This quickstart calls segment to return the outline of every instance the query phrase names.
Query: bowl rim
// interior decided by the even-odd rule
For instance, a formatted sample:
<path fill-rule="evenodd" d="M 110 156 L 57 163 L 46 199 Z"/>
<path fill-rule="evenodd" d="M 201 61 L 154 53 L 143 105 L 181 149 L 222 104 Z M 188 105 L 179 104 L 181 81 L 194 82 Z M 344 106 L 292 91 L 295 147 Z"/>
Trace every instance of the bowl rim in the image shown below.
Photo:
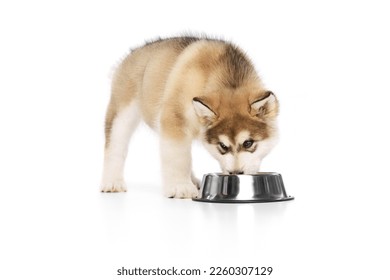
<path fill-rule="evenodd" d="M 210 176 L 227 177 L 231 177 L 238 176 L 242 177 L 247 176 L 255 177 L 256 176 L 277 176 L 281 175 L 280 173 L 276 172 L 259 172 L 251 174 L 227 174 L 220 172 L 215 172 L 211 173 L 207 173 L 202 176 Z"/>
<path fill-rule="evenodd" d="M 288 196 L 284 198 L 268 199 L 253 199 L 247 200 L 227 199 L 216 199 L 196 198 L 192 198 L 193 201 L 201 202 L 220 203 L 234 204 L 241 203 L 262 203 L 279 202 L 292 200 L 296 199 L 292 196 L 288 195 Z"/>

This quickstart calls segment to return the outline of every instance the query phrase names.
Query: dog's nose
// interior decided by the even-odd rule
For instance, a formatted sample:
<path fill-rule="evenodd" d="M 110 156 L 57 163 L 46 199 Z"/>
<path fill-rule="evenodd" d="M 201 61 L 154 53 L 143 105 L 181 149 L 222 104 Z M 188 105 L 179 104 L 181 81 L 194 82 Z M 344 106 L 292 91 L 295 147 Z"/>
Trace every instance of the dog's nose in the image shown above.
<path fill-rule="evenodd" d="M 234 170 L 236 171 L 229 171 L 230 176 L 231 175 L 234 174 L 240 175 L 238 174 L 244 174 L 244 172 L 239 170 Z"/>

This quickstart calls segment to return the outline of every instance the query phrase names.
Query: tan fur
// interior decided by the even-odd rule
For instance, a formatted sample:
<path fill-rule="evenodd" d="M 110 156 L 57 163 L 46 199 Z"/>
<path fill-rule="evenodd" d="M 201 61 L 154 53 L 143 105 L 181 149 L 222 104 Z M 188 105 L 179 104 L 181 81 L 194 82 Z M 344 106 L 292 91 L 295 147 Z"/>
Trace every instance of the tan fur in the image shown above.
<path fill-rule="evenodd" d="M 202 97 L 218 111 L 219 117 L 223 118 L 238 110 L 245 114 L 248 110 L 249 102 L 254 101 L 265 92 L 260 80 L 254 73 L 238 88 L 234 88 L 225 81 L 228 70 L 219 60 L 223 56 L 230 45 L 222 41 L 204 40 L 199 40 L 184 49 L 180 49 L 180 39 L 173 39 L 150 44 L 136 50 L 126 57 L 117 70 L 112 85 L 112 97 L 108 108 L 106 125 L 109 129 L 114 115 L 135 98 L 139 98 L 141 111 L 144 121 L 153 128 L 157 128 L 160 124 L 164 133 L 174 138 L 198 135 L 200 127 L 198 120 L 192 112 L 191 102 L 194 97 Z M 106 137 L 109 143 L 109 130 Z M 161 116 L 161 120 L 157 120 L 158 116 Z"/>
<path fill-rule="evenodd" d="M 188 37 L 179 37 L 150 43 L 131 52 L 123 61 L 116 70 L 112 84 L 112 94 L 106 117 L 106 150 L 109 146 L 112 126 L 116 115 L 133 101 L 137 101 L 142 118 L 149 126 L 158 131 L 162 138 L 186 142 L 199 137 L 205 137 L 207 142 L 211 144 L 218 142 L 218 137 L 223 131 L 233 142 L 238 132 L 243 129 L 249 131 L 253 140 L 261 140 L 270 136 L 273 132 L 273 123 L 278 113 L 278 101 L 268 104 L 257 110 L 253 105 L 256 101 L 269 97 L 271 93 L 266 90 L 246 55 L 234 45 L 223 41 Z M 211 117 L 205 118 L 198 116 L 194 109 L 193 102 L 194 98 L 212 111 Z"/>

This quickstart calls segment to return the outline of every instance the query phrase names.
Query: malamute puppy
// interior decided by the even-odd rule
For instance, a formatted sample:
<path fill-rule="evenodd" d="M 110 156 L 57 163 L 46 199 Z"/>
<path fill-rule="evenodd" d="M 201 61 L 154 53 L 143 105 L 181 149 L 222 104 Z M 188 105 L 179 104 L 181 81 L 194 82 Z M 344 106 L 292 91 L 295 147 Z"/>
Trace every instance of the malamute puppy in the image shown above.
<path fill-rule="evenodd" d="M 106 136 L 104 166 L 101 192 L 121 192 L 126 190 L 123 174 L 129 139 L 141 119 L 159 133 L 161 139 L 160 143 L 164 194 L 168 197 L 183 198 L 195 197 L 198 193 L 198 180 L 193 176 L 191 162 L 191 144 L 194 139 L 199 139 L 205 147 L 219 162 L 224 173 L 237 174 L 255 173 L 259 170 L 261 161 L 274 145 L 277 135 L 276 119 L 278 112 L 278 101 L 273 93 L 265 89 L 252 64 L 246 55 L 236 46 L 225 41 L 205 38 L 185 37 L 179 37 L 154 41 L 134 50 L 124 59 L 115 72 L 112 84 L 112 93 L 106 116 L 105 131 Z"/>

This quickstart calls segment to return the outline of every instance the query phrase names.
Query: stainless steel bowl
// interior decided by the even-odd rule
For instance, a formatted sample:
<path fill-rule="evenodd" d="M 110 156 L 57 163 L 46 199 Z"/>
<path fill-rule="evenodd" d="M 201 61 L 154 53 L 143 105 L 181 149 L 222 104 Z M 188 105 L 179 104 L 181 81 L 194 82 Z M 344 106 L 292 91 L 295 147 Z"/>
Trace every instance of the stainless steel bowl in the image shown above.
<path fill-rule="evenodd" d="M 260 172 L 252 175 L 227 175 L 219 173 L 212 173 L 204 175 L 198 197 L 193 199 L 194 201 L 209 202 L 232 203 L 237 203 L 272 202 L 291 200 L 295 198 L 288 196 L 284 187 L 282 177 L 280 174 L 273 172 Z"/>

